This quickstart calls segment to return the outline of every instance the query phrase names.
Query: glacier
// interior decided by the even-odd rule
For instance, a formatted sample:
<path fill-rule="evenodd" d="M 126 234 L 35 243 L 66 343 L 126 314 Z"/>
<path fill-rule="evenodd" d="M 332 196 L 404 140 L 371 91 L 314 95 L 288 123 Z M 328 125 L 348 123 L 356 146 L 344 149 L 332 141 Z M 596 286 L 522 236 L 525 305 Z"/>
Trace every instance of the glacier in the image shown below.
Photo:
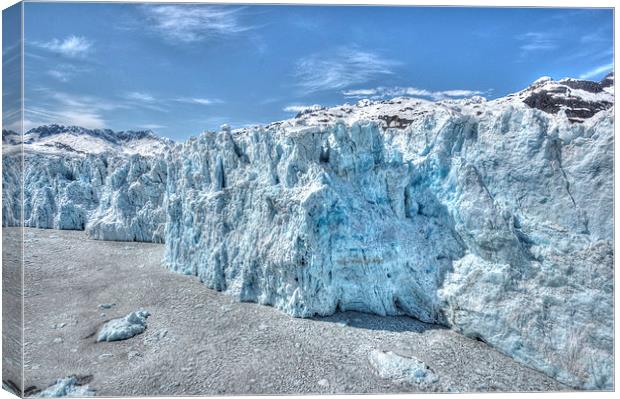
<path fill-rule="evenodd" d="M 430 102 L 404 98 L 382 101 L 363 100 L 356 104 L 298 114 L 297 118 L 260 127 L 204 134 L 176 146 L 168 155 L 165 234 L 167 266 L 173 271 L 198 277 L 209 286 L 243 300 L 274 306 L 294 316 L 306 317 L 350 310 L 386 315 L 408 315 L 425 322 L 448 325 L 576 388 L 609 389 L 613 383 L 613 206 L 613 77 L 598 82 L 540 80 L 522 92 L 492 101 L 477 98 L 455 101 Z"/>
<path fill-rule="evenodd" d="M 117 132 L 51 125 L 33 129 L 24 135 L 23 145 L 8 147 L 3 153 L 3 226 L 15 226 L 21 224 L 19 211 L 21 179 L 23 178 L 23 222 L 25 227 L 77 230 L 85 230 L 91 238 L 109 240 L 162 242 L 165 217 L 162 206 L 167 170 L 161 153 L 167 149 L 171 142 L 157 137 L 151 132 Z M 3 132 L 3 137 L 13 135 Z"/>
<path fill-rule="evenodd" d="M 24 136 L 24 224 L 31 227 L 82 229 L 95 239 L 165 242 L 165 265 L 172 271 L 198 277 L 206 285 L 241 300 L 270 305 L 299 318 L 350 310 L 386 315 L 405 315 L 451 327 L 573 387 L 587 389 L 612 389 L 613 385 L 613 221 L 614 82 L 612 74 L 599 82 L 543 78 L 517 93 L 489 101 L 479 97 L 434 102 L 411 98 L 359 102 L 330 108 L 315 107 L 285 121 L 234 130 L 227 127 L 175 144 L 146 133 L 119 133 L 53 126 L 31 131 Z M 3 225 L 15 225 L 20 222 L 12 207 L 20 202 L 17 152 L 9 156 L 3 151 Z"/>

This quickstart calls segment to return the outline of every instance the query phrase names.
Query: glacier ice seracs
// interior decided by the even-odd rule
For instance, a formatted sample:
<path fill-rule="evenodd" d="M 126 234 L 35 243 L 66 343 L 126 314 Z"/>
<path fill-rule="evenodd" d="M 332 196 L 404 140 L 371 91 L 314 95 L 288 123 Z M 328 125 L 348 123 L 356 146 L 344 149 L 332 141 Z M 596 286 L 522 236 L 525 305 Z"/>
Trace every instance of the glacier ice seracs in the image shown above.
<path fill-rule="evenodd" d="M 613 213 L 613 77 L 599 82 L 543 79 L 519 93 L 488 102 L 481 98 L 435 102 L 403 98 L 378 102 L 368 101 L 300 114 L 294 119 L 252 128 L 204 134 L 179 145 L 168 153 L 168 180 L 166 198 L 166 262 L 173 271 L 198 276 L 209 287 L 229 293 L 240 300 L 272 305 L 294 316 L 328 315 L 339 310 L 354 310 L 385 315 L 410 315 L 423 321 L 448 325 L 574 387 L 611 388 L 613 372 Z"/>
<path fill-rule="evenodd" d="M 288 120 L 237 130 L 224 127 L 176 145 L 142 134 L 116 134 L 106 131 L 80 132 L 80 128 L 44 127 L 25 136 L 25 224 L 31 227 L 84 228 L 93 238 L 166 242 L 165 264 L 173 271 L 197 276 L 207 285 L 242 300 L 272 305 L 294 316 L 327 315 L 340 310 L 355 310 L 383 315 L 408 315 L 424 321 L 446 325 L 468 336 L 484 341 L 501 351 L 576 388 L 607 389 L 613 387 L 613 147 L 614 80 L 612 74 L 601 81 L 540 79 L 523 91 L 491 101 L 479 97 L 435 102 L 409 98 L 367 101 L 330 108 L 317 107 Z M 3 156 L 3 225 L 13 225 L 20 220 L 10 207 L 19 202 L 19 171 L 9 169 Z"/>
<path fill-rule="evenodd" d="M 161 154 L 171 145 L 171 141 L 155 136 L 152 132 L 144 131 L 117 132 L 51 125 L 30 130 L 24 135 L 23 146 L 12 142 L 3 152 L 3 225 L 8 226 L 20 225 L 19 208 L 14 205 L 20 201 L 20 181 L 23 177 L 23 224 L 28 227 L 84 230 L 95 239 L 162 242 L 163 238 L 163 225 L 165 218 L 162 206 L 167 170 Z M 23 156 L 23 176 L 19 170 Z"/>

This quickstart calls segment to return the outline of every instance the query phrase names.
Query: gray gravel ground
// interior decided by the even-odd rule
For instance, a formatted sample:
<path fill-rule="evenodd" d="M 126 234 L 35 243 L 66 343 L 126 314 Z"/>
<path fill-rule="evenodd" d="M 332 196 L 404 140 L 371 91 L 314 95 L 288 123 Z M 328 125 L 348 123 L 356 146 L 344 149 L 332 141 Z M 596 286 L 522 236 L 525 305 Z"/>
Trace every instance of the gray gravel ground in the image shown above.
<path fill-rule="evenodd" d="M 404 317 L 385 317 L 349 312 L 318 319 L 295 319 L 272 308 L 249 303 L 237 303 L 227 296 L 207 288 L 195 278 L 168 272 L 161 263 L 164 247 L 156 244 L 96 241 L 87 239 L 84 232 L 25 229 L 25 387 L 45 388 L 61 377 L 77 374 L 99 395 L 165 395 L 351 393 L 382 393 L 430 391 L 554 391 L 568 389 L 549 377 L 517 363 L 481 342 L 469 339 L 449 330 Z M 437 382 L 424 387 L 379 377 L 367 359 L 372 349 L 388 350 L 403 356 L 412 356 L 426 363 L 440 378 Z M 122 316 L 139 309 L 146 309 L 151 313 L 144 333 L 124 341 L 95 343 L 96 333 L 105 321 Z M 108 310 L 99 304 L 116 304 Z M 9 241 L 13 229 L 7 229 Z"/>
<path fill-rule="evenodd" d="M 17 228 L 11 229 L 2 228 L 2 235 L 3 242 L 2 251 L 2 371 L 3 388 L 12 392 L 20 392 L 22 388 L 22 281 L 22 270 L 21 266 L 22 254 L 22 244 L 21 237 L 22 229 Z"/>

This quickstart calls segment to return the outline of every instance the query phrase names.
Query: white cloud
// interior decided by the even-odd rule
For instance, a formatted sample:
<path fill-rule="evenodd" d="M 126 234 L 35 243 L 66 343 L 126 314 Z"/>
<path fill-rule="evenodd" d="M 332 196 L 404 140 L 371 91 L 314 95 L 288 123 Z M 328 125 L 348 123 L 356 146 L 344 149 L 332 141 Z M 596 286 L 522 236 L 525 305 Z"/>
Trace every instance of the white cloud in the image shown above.
<path fill-rule="evenodd" d="M 589 45 L 600 43 L 608 43 L 611 45 L 613 41 L 613 32 L 607 26 L 603 26 L 599 28 L 582 36 L 580 39 L 581 43 Z"/>
<path fill-rule="evenodd" d="M 127 92 L 125 96 L 126 99 L 141 102 L 152 103 L 156 101 L 156 99 L 151 95 L 147 93 L 143 92 Z"/>
<path fill-rule="evenodd" d="M 21 131 L 22 114 L 21 109 L 21 102 L 9 106 L 6 101 L 3 104 L 2 120 L 2 124 L 4 129 L 11 130 L 17 132 Z"/>
<path fill-rule="evenodd" d="M 592 69 L 580 75 L 580 79 L 589 79 L 601 74 L 612 71 L 614 67 L 614 63 L 607 63 L 609 64 L 602 65 Z"/>
<path fill-rule="evenodd" d="M 314 110 L 312 111 L 318 110 L 322 108 L 320 105 L 316 104 L 312 105 L 290 105 L 283 108 L 283 111 L 286 112 L 296 113 L 303 112 L 309 110 Z"/>
<path fill-rule="evenodd" d="M 183 103 L 195 104 L 202 105 L 210 105 L 215 104 L 222 103 L 222 101 L 217 99 L 197 98 L 193 97 L 183 97 L 175 99 L 175 101 Z"/>
<path fill-rule="evenodd" d="M 398 62 L 382 57 L 375 53 L 349 48 L 339 48 L 329 53 L 317 53 L 304 58 L 298 61 L 296 71 L 297 85 L 309 93 L 320 91 L 342 89 L 357 84 L 361 84 L 380 76 L 393 74 L 393 68 L 399 64 Z"/>
<path fill-rule="evenodd" d="M 136 91 L 124 93 L 123 97 L 126 101 L 126 105 L 130 108 L 135 107 L 139 107 L 155 111 L 162 112 L 168 112 L 169 108 L 165 106 L 166 100 L 158 98 L 151 94 L 146 92 Z"/>
<path fill-rule="evenodd" d="M 76 125 L 88 128 L 103 128 L 107 125 L 103 113 L 111 111 L 129 107 L 125 104 L 108 101 L 102 98 L 84 95 L 78 95 L 46 89 L 39 89 L 36 98 L 40 100 L 36 104 L 31 106 L 28 98 L 25 99 L 24 119 L 25 129 L 46 124 L 51 124 Z"/>
<path fill-rule="evenodd" d="M 61 63 L 59 64 L 54 64 L 53 67 L 46 72 L 48 75 L 59 81 L 63 82 L 67 82 L 74 78 L 76 75 L 91 71 L 90 69 L 82 66 L 77 66 L 71 63 Z"/>
<path fill-rule="evenodd" d="M 24 129 L 27 130 L 34 127 L 46 124 L 53 124 L 74 125 L 93 129 L 104 128 L 106 124 L 102 116 L 95 110 L 89 110 L 85 109 L 79 110 L 74 110 L 66 108 L 55 108 L 55 109 L 35 107 L 30 107 L 25 109 Z"/>
<path fill-rule="evenodd" d="M 359 89 L 355 90 L 348 90 L 343 92 L 343 95 L 347 97 L 353 97 L 357 98 L 370 97 L 377 95 L 377 89 Z"/>
<path fill-rule="evenodd" d="M 128 101 L 132 106 L 136 106 L 163 112 L 167 112 L 172 102 L 199 105 L 204 106 L 222 103 L 223 101 L 217 99 L 213 99 L 194 97 L 162 98 L 157 97 L 147 92 L 139 91 L 132 91 L 124 94 L 123 98 Z"/>
<path fill-rule="evenodd" d="M 377 99 L 404 96 L 411 97 L 427 97 L 436 100 L 451 98 L 462 98 L 485 94 L 485 92 L 474 90 L 455 89 L 440 91 L 431 91 L 414 87 L 379 87 L 375 88 L 342 91 L 344 96 L 350 98 L 364 98 Z"/>
<path fill-rule="evenodd" d="M 197 42 L 219 37 L 224 37 L 244 32 L 253 29 L 253 27 L 242 23 L 240 19 L 242 8 L 237 8 L 206 5 L 146 5 L 141 8 L 145 14 L 152 30 L 174 43 L 180 42 L 187 43 Z"/>
<path fill-rule="evenodd" d="M 449 90 L 437 92 L 441 95 L 449 97 L 469 97 L 483 94 L 483 92 L 474 90 L 469 90 L 458 89 L 454 90 Z"/>
<path fill-rule="evenodd" d="M 57 70 L 58 69 L 53 69 L 48 71 L 47 70 L 47 74 L 56 79 L 62 82 L 66 82 L 70 80 L 71 74 L 65 71 Z"/>
<path fill-rule="evenodd" d="M 84 56 L 89 53 L 92 48 L 93 43 L 84 37 L 78 36 L 70 36 L 62 40 L 55 38 L 48 42 L 35 42 L 34 45 L 52 52 L 71 58 L 75 58 Z"/>
<path fill-rule="evenodd" d="M 520 47 L 522 52 L 526 53 L 534 51 L 538 51 L 551 50 L 556 48 L 557 46 L 556 40 L 554 38 L 550 33 L 542 32 L 528 32 L 517 36 L 516 38 L 523 43 Z"/>

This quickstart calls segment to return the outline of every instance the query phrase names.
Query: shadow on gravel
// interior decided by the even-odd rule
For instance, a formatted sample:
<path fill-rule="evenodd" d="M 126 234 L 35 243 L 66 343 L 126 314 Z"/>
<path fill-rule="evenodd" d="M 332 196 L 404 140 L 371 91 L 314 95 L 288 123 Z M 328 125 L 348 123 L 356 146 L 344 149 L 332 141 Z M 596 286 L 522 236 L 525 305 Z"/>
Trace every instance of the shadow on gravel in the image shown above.
<path fill-rule="evenodd" d="M 345 327 L 349 327 L 370 330 L 397 332 L 408 332 L 406 331 L 421 333 L 425 331 L 436 329 L 446 329 L 446 327 L 436 324 L 425 323 L 413 318 L 406 316 L 381 316 L 351 311 L 340 312 L 330 316 L 311 318 L 314 320 L 322 322 L 335 323 Z"/>

